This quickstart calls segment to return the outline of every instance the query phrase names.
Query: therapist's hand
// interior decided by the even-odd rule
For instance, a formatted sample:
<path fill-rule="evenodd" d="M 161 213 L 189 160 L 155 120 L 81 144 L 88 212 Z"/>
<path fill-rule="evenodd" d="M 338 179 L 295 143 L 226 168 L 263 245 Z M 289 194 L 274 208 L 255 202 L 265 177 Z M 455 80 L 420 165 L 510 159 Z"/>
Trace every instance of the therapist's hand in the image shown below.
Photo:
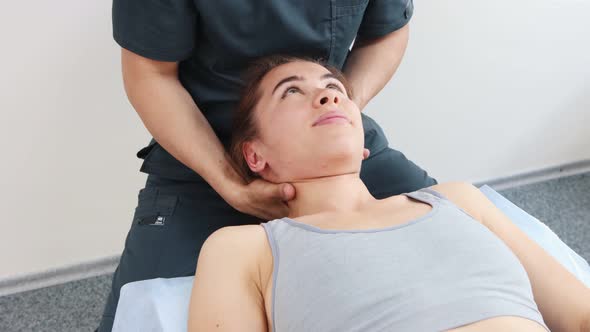
<path fill-rule="evenodd" d="M 289 214 L 289 210 L 286 201 L 292 200 L 295 196 L 295 190 L 294 186 L 288 183 L 277 184 L 261 179 L 256 179 L 250 183 L 241 187 L 237 195 L 233 204 L 229 203 L 240 212 L 252 215 L 265 220 L 271 220 L 285 217 Z"/>
<path fill-rule="evenodd" d="M 227 202 L 237 210 L 243 213 L 255 216 L 264 220 L 271 220 L 286 217 L 289 213 L 289 209 L 286 202 L 295 198 L 295 188 L 292 184 L 286 183 L 277 184 L 258 178 L 248 184 L 240 185 L 238 190 L 231 191 L 235 194 Z M 370 150 L 365 148 L 363 151 L 363 160 L 368 158 L 370 154 Z"/>

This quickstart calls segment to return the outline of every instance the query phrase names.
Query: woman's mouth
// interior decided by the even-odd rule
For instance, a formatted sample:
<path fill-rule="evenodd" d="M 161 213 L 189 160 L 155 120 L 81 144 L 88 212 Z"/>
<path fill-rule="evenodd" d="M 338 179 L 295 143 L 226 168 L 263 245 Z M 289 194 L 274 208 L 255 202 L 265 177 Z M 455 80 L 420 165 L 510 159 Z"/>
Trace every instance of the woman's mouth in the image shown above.
<path fill-rule="evenodd" d="M 350 123 L 350 120 L 345 116 L 343 112 L 335 110 L 333 110 L 325 113 L 317 119 L 313 126 L 330 124 L 337 123 Z"/>
<path fill-rule="evenodd" d="M 323 125 L 338 123 L 350 123 L 350 122 L 347 118 L 340 116 L 336 116 L 334 117 L 330 117 L 322 120 L 318 122 L 316 122 L 314 126 L 318 126 Z"/>

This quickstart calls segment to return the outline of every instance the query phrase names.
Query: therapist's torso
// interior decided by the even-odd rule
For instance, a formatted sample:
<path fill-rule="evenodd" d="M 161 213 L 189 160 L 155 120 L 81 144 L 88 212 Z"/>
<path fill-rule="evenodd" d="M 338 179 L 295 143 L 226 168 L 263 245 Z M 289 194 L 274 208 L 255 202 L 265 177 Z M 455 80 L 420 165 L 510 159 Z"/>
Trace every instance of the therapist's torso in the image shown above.
<path fill-rule="evenodd" d="M 179 61 L 179 78 L 224 145 L 228 144 L 231 134 L 231 114 L 238 101 L 242 81 L 241 74 L 251 61 L 261 56 L 278 53 L 311 57 L 324 60 L 329 64 L 342 69 L 355 37 L 379 37 L 403 27 L 411 18 L 413 10 L 412 0 L 216 0 L 113 0 L 113 36 L 119 45 L 143 56 L 161 61 Z M 157 158 L 150 158 L 152 163 L 166 163 Z M 150 151 L 141 153 L 137 156 L 144 157 Z"/>

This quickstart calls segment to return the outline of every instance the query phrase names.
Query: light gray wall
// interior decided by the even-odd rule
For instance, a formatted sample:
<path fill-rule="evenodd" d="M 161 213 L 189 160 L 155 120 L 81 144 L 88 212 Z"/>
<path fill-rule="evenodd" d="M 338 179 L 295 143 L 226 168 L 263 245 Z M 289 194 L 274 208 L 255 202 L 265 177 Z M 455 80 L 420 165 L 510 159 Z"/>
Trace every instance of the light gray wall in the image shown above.
<path fill-rule="evenodd" d="M 412 22 L 411 39 L 403 63 L 394 79 L 374 100 L 368 113 L 378 119 L 388 134 L 391 145 L 406 153 L 410 159 L 430 170 L 440 180 L 470 180 L 476 182 L 590 158 L 590 19 L 590 2 L 574 0 L 474 1 L 425 0 L 416 2 L 415 16 Z"/>
<path fill-rule="evenodd" d="M 138 172 L 140 161 L 133 154 L 149 141 L 149 135 L 125 97 L 120 71 L 119 48 L 111 38 L 111 1 L 84 2 L 65 0 L 58 2 L 5 2 L 0 5 L 1 74 L 0 83 L 0 206 L 2 210 L 0 221 L 0 277 L 14 276 L 120 254 L 136 203 L 137 192 L 145 182 L 145 175 Z M 396 76 L 365 110 L 383 126 L 393 147 L 400 150 L 442 182 L 452 180 L 482 181 L 590 158 L 590 42 L 589 2 L 576 0 L 473 1 L 425 0 L 415 2 L 415 15 L 411 24 L 411 38 L 405 58 Z"/>

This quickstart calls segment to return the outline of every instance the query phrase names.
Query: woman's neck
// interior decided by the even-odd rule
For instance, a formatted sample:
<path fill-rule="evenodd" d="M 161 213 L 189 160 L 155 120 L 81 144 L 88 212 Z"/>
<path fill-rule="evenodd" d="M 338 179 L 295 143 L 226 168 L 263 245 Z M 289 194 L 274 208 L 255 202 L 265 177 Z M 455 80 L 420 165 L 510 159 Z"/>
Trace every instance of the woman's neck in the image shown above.
<path fill-rule="evenodd" d="M 358 173 L 350 173 L 339 175 L 291 182 L 295 188 L 295 198 L 287 203 L 290 211 L 288 217 L 293 218 L 300 217 L 306 215 L 329 212 L 350 212 L 359 210 L 368 203 L 377 201 L 370 193 L 360 178 Z"/>

